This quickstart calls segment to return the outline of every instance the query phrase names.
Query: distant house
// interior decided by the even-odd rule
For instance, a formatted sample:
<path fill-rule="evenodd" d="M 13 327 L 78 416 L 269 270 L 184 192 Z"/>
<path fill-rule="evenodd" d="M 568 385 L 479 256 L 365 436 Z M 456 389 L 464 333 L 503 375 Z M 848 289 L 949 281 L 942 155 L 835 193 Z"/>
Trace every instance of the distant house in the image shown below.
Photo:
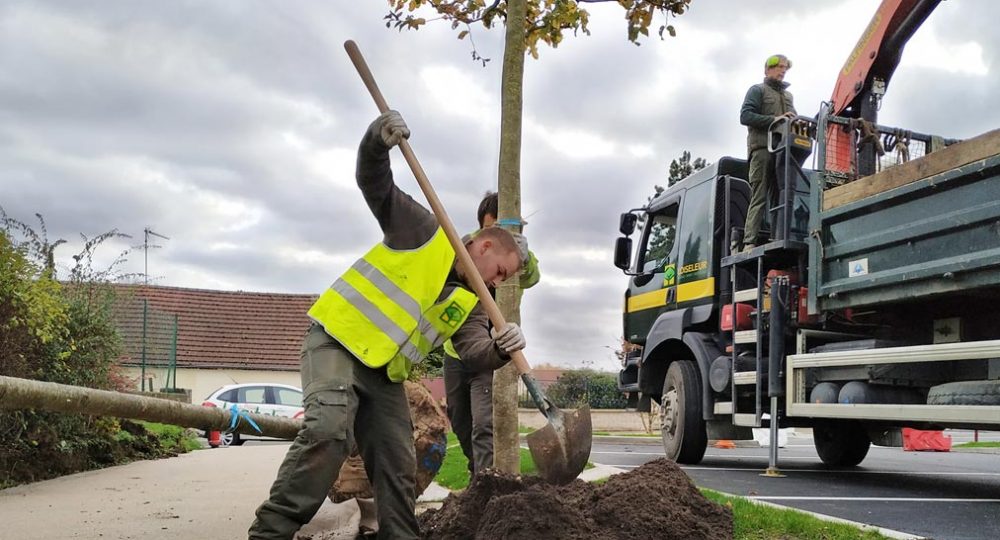
<path fill-rule="evenodd" d="M 301 386 L 299 373 L 302 338 L 310 323 L 306 313 L 318 295 L 220 291 L 157 286 L 117 285 L 116 323 L 125 343 L 125 352 L 119 361 L 128 376 L 139 380 L 144 373 L 146 381 L 137 383 L 137 389 L 158 390 L 169 387 L 191 390 L 192 402 L 198 403 L 222 385 L 235 383 L 272 382 Z"/>
<path fill-rule="evenodd" d="M 565 370 L 566 369 L 544 366 L 540 366 L 533 369 L 532 374 L 541 387 L 545 389 L 561 377 Z"/>
<path fill-rule="evenodd" d="M 136 380 L 136 390 L 190 389 L 193 403 L 197 404 L 222 385 L 238 383 L 273 382 L 300 386 L 300 351 L 303 336 L 311 323 L 306 313 L 319 295 L 225 291 L 144 285 L 115 285 L 117 299 L 116 324 L 124 342 L 125 350 L 119 362 L 128 377 Z M 532 372 L 542 388 L 549 387 L 562 373 L 563 369 L 542 367 Z M 439 378 L 423 380 L 437 401 L 444 399 L 444 382 Z M 519 379 L 519 395 L 528 400 L 527 390 Z"/>

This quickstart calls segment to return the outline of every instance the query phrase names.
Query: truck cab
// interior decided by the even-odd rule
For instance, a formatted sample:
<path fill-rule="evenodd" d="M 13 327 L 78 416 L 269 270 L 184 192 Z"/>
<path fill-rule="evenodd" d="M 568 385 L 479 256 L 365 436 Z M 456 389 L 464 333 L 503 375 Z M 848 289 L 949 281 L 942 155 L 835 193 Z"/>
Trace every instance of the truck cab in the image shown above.
<path fill-rule="evenodd" d="M 698 397 L 698 403 L 688 409 L 698 411 L 686 424 L 690 429 L 707 436 L 706 425 L 716 438 L 748 436 L 749 429 L 736 434 L 728 422 L 715 422 L 709 374 L 713 361 L 724 353 L 728 344 L 726 337 L 719 330 L 720 316 L 732 297 L 732 269 L 722 267 L 720 261 L 731 253 L 734 238 L 740 238 L 750 198 L 746 160 L 725 157 L 668 188 L 646 206 L 623 214 L 620 229 L 625 236 L 616 245 L 615 264 L 629 275 L 624 301 L 623 324 L 625 341 L 635 346 L 619 375 L 619 387 L 629 395 L 630 405 L 649 412 L 651 399 L 663 406 L 664 401 Z M 790 204 L 794 209 L 789 241 L 802 243 L 808 223 L 808 179 L 812 174 L 811 170 L 797 184 Z M 689 462 L 700 460 L 705 448 L 699 435 L 691 449 L 682 454 L 683 418 L 668 418 L 673 429 L 664 439 L 670 457 Z M 664 386 L 671 366 L 680 363 L 672 369 L 687 374 Z M 738 282 L 749 288 L 751 276 L 739 270 Z M 638 246 L 633 255 L 630 237 L 638 224 Z M 684 388 L 685 384 L 699 386 L 696 392 Z"/>

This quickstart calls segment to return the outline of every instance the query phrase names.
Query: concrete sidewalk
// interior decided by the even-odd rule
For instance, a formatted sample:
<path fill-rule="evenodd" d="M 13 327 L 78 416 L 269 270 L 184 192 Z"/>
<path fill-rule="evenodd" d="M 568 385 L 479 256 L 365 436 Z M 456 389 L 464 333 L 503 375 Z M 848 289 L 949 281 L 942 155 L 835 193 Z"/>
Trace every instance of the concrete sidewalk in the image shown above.
<path fill-rule="evenodd" d="M 168 459 L 137 462 L 121 466 L 81 473 L 0 491 L 0 537 L 22 540 L 81 539 L 190 540 L 200 538 L 219 540 L 244 540 L 257 507 L 266 497 L 289 445 L 267 444 L 198 451 Z M 323 530 L 322 540 L 354 540 L 361 514 L 354 499 L 337 505 L 327 500 L 313 521 L 299 532 L 312 535 Z M 451 492 L 433 483 L 418 500 L 418 510 L 438 505 Z M 591 481 L 619 472 L 616 468 L 599 465 L 585 471 L 580 478 Z"/>
<path fill-rule="evenodd" d="M 250 445 L 224 449 L 202 450 L 168 459 L 138 462 L 106 469 L 86 472 L 0 491 L 0 537 L 23 540 L 86 539 L 189 540 L 203 538 L 218 540 L 245 540 L 256 509 L 266 496 L 289 445 Z M 347 530 L 357 530 L 357 504 L 352 501 L 339 505 L 330 504 L 320 516 L 325 526 L 339 524 Z"/>

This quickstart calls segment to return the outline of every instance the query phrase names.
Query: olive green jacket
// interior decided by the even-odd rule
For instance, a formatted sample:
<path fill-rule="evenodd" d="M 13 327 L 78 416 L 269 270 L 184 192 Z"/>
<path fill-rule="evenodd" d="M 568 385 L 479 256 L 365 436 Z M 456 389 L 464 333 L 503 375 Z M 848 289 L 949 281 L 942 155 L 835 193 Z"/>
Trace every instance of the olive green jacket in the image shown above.
<path fill-rule="evenodd" d="M 788 112 L 796 113 L 793 103 L 793 95 L 787 91 L 788 83 L 765 78 L 764 82 L 754 85 L 747 91 L 745 99 L 741 108 L 740 119 L 741 124 L 748 127 L 748 134 L 747 138 L 748 154 L 757 149 L 767 147 L 767 130 L 776 117 Z"/>

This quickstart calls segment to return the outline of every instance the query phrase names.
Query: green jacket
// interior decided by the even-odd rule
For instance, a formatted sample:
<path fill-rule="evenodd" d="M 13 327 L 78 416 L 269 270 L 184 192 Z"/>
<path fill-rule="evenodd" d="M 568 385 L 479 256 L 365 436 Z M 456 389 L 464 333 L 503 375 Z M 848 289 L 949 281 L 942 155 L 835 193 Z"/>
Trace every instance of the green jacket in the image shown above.
<path fill-rule="evenodd" d="M 767 131 L 774 118 L 788 112 L 796 113 L 793 103 L 793 95 L 787 91 L 788 83 L 781 81 L 765 79 L 765 81 L 750 87 L 746 94 L 745 99 L 741 108 L 740 119 L 741 124 L 748 127 L 748 134 L 747 138 L 748 154 L 754 150 L 767 147 Z"/>

